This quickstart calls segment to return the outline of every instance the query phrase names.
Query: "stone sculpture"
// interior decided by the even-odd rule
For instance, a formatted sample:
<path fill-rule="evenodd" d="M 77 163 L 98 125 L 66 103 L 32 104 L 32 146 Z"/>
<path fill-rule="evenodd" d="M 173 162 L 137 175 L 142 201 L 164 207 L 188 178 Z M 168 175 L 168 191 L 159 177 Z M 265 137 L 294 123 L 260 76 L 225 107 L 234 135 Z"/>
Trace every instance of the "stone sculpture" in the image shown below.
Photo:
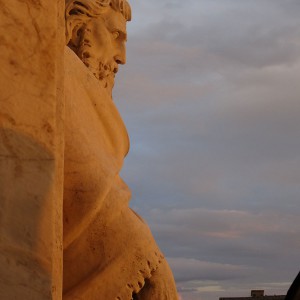
<path fill-rule="evenodd" d="M 63 223 L 64 232 L 63 243 L 63 299 L 68 300 L 80 299 L 85 300 L 123 300 L 138 299 L 147 300 L 178 299 L 173 277 L 168 265 L 157 246 L 147 225 L 136 213 L 129 208 L 130 191 L 119 175 L 125 157 L 129 149 L 129 141 L 126 129 L 112 99 L 112 90 L 114 83 L 114 78 L 120 64 L 126 64 L 126 22 L 131 20 L 131 8 L 126 0 L 66 0 L 66 42 L 68 46 L 65 53 L 65 145 Z"/>
<path fill-rule="evenodd" d="M 127 0 L 58 0 L 48 1 L 18 0 L 6 1 L 0 0 L 0 66 L 0 294 L 0 298 L 7 300 L 142 300 L 174 300 L 178 298 L 172 274 L 166 261 L 157 246 L 147 225 L 128 205 L 130 198 L 130 191 L 119 175 L 125 156 L 129 149 L 129 141 L 126 129 L 112 99 L 112 90 L 119 65 L 126 63 L 126 22 L 131 19 L 131 10 Z"/>
<path fill-rule="evenodd" d="M 0 0 L 0 158 L 0 300 L 60 300 L 62 296 L 62 211 L 63 189 L 63 149 L 64 63 L 65 32 L 64 19 L 64 3 L 60 0 L 46 1 L 16 0 L 8 1 Z"/>

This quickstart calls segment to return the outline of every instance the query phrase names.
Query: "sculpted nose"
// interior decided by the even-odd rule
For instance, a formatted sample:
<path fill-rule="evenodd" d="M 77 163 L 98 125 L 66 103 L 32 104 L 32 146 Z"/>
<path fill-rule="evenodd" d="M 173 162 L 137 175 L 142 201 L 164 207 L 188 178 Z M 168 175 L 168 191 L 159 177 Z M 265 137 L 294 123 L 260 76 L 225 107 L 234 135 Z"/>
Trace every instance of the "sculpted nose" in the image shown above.
<path fill-rule="evenodd" d="M 126 62 L 126 52 L 125 47 L 120 47 L 119 51 L 117 53 L 114 58 L 115 62 L 118 64 L 124 65 Z"/>
<path fill-rule="evenodd" d="M 126 62 L 126 58 L 127 57 L 123 56 L 117 55 L 119 56 L 115 56 L 115 60 L 117 64 L 119 64 L 124 65 Z"/>

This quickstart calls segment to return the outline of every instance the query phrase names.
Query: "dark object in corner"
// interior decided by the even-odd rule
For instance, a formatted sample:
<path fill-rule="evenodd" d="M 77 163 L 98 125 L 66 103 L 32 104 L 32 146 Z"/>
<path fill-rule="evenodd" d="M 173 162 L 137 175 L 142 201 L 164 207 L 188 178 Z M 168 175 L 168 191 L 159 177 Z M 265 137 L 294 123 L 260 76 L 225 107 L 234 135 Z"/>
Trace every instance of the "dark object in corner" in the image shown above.
<path fill-rule="evenodd" d="M 299 272 L 296 278 L 290 287 L 285 298 L 285 300 L 300 300 L 300 272 Z"/>

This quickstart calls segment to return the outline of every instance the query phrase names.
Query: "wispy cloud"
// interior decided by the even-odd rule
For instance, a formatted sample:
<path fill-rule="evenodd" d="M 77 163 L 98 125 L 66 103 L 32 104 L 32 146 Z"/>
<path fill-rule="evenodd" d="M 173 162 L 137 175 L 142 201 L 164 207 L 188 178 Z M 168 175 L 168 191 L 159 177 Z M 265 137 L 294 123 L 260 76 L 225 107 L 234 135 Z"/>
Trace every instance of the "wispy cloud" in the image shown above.
<path fill-rule="evenodd" d="M 134 20 L 129 24 L 128 63 L 118 74 L 114 96 L 123 116 L 131 137 L 131 150 L 122 174 L 133 193 L 132 206 L 148 220 L 161 247 L 170 260 L 179 283 L 180 293 L 185 300 L 214 299 L 221 296 L 238 295 L 243 296 L 257 286 L 264 288 L 270 293 L 283 293 L 298 271 L 300 261 L 298 257 L 300 225 L 299 219 L 300 173 L 300 87 L 299 83 L 300 65 L 300 2 L 296 0 L 185 0 L 163 0 L 143 1 L 131 0 Z"/>

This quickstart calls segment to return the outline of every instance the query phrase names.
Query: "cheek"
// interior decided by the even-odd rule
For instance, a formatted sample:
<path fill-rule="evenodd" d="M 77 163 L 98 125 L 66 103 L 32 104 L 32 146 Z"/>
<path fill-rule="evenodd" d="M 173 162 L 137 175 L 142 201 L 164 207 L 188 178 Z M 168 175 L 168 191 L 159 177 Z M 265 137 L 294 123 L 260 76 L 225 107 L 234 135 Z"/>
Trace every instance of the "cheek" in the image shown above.
<path fill-rule="evenodd" d="M 93 23 L 90 29 L 91 30 L 92 44 L 93 46 L 91 47 L 96 47 L 98 51 L 99 50 L 101 49 L 102 52 L 106 52 L 107 49 L 109 52 L 112 46 L 112 40 L 111 36 L 113 36 L 108 31 L 104 25 L 105 24 L 99 23 Z"/>

